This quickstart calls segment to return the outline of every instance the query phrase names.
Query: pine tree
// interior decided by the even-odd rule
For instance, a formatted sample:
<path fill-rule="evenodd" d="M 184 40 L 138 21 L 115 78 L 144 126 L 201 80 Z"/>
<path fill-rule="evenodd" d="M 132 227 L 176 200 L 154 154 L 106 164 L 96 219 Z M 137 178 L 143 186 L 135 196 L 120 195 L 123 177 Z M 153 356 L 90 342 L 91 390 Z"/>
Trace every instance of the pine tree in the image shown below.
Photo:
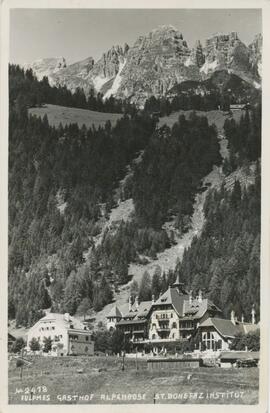
<path fill-rule="evenodd" d="M 79 315 L 83 315 L 85 321 L 85 317 L 89 310 L 90 310 L 91 306 L 91 302 L 89 298 L 87 297 L 85 297 L 81 302 L 78 307 L 77 310 L 77 314 Z"/>
<path fill-rule="evenodd" d="M 158 266 L 157 266 L 153 275 L 152 279 L 151 288 L 152 296 L 156 297 L 155 298 L 156 300 L 159 296 L 161 291 L 161 268 Z"/>
<path fill-rule="evenodd" d="M 145 271 L 142 277 L 139 289 L 139 301 L 146 301 L 151 300 L 151 278 L 148 272 L 146 271 Z"/>
<path fill-rule="evenodd" d="M 75 271 L 72 271 L 70 275 L 67 280 L 66 285 L 64 292 L 64 304 L 65 310 L 71 314 L 71 315 L 75 314 L 77 308 L 80 303 L 82 298 L 82 294 L 80 285 L 77 277 Z"/>
<path fill-rule="evenodd" d="M 40 345 L 38 340 L 34 337 L 33 337 L 30 342 L 29 345 L 30 349 L 35 352 L 35 351 L 39 351 L 40 349 Z"/>

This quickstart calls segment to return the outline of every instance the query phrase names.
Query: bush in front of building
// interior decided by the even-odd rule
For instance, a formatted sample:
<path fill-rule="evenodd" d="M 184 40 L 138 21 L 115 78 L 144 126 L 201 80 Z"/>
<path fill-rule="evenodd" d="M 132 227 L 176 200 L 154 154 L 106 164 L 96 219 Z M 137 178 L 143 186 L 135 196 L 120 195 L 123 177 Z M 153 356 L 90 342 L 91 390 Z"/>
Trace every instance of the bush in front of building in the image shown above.
<path fill-rule="evenodd" d="M 94 333 L 95 352 L 99 352 L 112 354 L 116 354 L 121 353 L 121 351 L 129 352 L 131 345 L 129 339 L 124 336 L 123 332 L 117 329 L 112 331 L 98 331 Z"/>
<path fill-rule="evenodd" d="M 232 341 L 230 348 L 232 350 L 239 350 L 237 351 L 245 350 L 246 348 L 251 351 L 259 351 L 260 349 L 260 333 L 259 329 L 253 332 L 250 332 L 246 334 L 241 333 L 235 336 L 235 337 Z"/>
<path fill-rule="evenodd" d="M 44 337 L 43 342 L 43 350 L 46 354 L 47 353 L 50 351 L 51 351 L 52 347 L 52 339 L 49 337 Z"/>
<path fill-rule="evenodd" d="M 21 337 L 19 337 L 19 339 L 18 337 L 12 345 L 11 348 L 11 352 L 15 353 L 19 353 L 26 345 L 26 344 L 25 340 Z"/>
<path fill-rule="evenodd" d="M 30 342 L 29 345 L 30 349 L 35 352 L 35 351 L 39 351 L 40 349 L 40 344 L 38 340 L 34 337 L 33 337 Z"/>

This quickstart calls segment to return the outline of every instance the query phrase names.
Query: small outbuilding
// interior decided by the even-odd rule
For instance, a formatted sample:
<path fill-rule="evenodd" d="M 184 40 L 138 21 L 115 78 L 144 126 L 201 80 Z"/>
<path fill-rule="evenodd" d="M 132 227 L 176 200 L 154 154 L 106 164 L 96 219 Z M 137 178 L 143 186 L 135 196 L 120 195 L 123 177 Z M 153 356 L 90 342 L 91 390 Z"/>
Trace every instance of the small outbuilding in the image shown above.
<path fill-rule="evenodd" d="M 242 367 L 250 367 L 257 366 L 260 357 L 260 353 L 258 352 L 242 351 L 231 351 L 227 352 L 221 352 L 219 359 L 221 368 Z"/>

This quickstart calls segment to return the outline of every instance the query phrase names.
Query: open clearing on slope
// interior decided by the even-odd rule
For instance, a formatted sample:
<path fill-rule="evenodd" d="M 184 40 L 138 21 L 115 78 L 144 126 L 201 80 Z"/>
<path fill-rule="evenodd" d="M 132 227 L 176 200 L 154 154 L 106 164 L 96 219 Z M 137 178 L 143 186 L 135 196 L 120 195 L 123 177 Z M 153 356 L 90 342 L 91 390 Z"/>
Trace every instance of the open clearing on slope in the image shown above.
<path fill-rule="evenodd" d="M 121 358 L 115 356 L 103 357 L 89 357 L 85 356 L 69 357 L 44 357 L 36 356 L 31 358 L 32 364 L 24 367 L 22 382 L 20 378 L 20 369 L 16 367 L 15 359 L 9 362 L 9 403 L 14 404 L 125 404 L 137 403 L 153 404 L 155 396 L 155 404 L 166 404 L 170 403 L 179 404 L 253 404 L 258 403 L 258 368 L 243 369 L 245 368 L 233 369 L 209 368 L 205 367 L 195 368 L 180 367 L 171 371 L 148 371 L 146 360 L 138 358 L 138 370 L 136 370 L 136 360 L 125 358 L 125 371 L 121 370 L 122 362 Z M 41 402 L 33 397 L 33 402 L 29 400 L 29 395 L 24 389 L 33 387 L 37 389 L 33 396 L 49 397 L 49 401 Z M 144 400 L 124 401 L 115 399 L 116 394 L 120 395 L 142 395 Z M 65 395 L 77 396 L 77 400 L 69 401 L 59 399 Z M 79 396 L 92 395 L 92 400 L 78 400 Z M 37 386 L 46 386 L 46 391 L 39 390 Z M 23 389 L 22 393 L 16 393 L 16 389 Z M 200 398 L 195 398 L 194 394 L 201 394 Z M 225 394 L 223 398 L 218 392 Z M 21 400 L 26 397 L 28 401 Z"/>
<path fill-rule="evenodd" d="M 229 118 L 229 115 L 224 112 L 218 110 L 206 111 L 199 111 L 195 110 L 197 116 L 203 116 L 207 117 L 209 124 L 215 124 L 219 132 L 223 132 L 223 127 L 225 120 Z M 160 127 L 166 124 L 167 126 L 172 127 L 175 122 L 177 122 L 180 115 L 184 115 L 188 118 L 193 111 L 194 113 L 194 110 L 189 110 L 187 111 L 181 110 L 171 114 L 171 115 L 160 118 L 158 127 L 159 126 Z M 240 111 L 236 111 L 232 112 L 232 117 L 237 121 L 239 121 L 241 116 L 244 112 Z"/>
<path fill-rule="evenodd" d="M 59 105 L 46 104 L 45 106 L 39 107 L 30 108 L 29 111 L 30 114 L 43 118 L 46 114 L 50 125 L 58 127 L 61 122 L 63 126 L 75 123 L 77 123 L 79 127 L 83 127 L 83 123 L 88 128 L 93 126 L 97 127 L 101 126 L 102 128 L 109 119 L 113 127 L 116 123 L 122 116 L 121 114 L 107 113 L 93 111 L 85 109 L 81 109 L 70 107 L 59 106 Z"/>

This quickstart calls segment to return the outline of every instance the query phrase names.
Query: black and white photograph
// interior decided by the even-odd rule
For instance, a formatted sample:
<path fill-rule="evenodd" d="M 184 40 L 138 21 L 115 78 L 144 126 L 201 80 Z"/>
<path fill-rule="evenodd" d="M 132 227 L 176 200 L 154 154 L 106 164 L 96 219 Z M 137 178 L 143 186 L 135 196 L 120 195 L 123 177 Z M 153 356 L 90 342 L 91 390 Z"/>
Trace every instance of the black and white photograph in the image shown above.
<path fill-rule="evenodd" d="M 6 331 L 6 351 L 9 405 L 137 405 L 198 405 L 259 406 L 263 380 L 258 379 L 265 360 L 262 356 L 262 319 L 268 311 L 261 304 L 262 291 L 261 234 L 262 117 L 263 49 L 263 8 L 230 8 L 165 8 L 89 8 L 85 7 L 57 8 L 39 7 L 9 8 L 8 65 L 8 100 L 4 102 L 8 120 L 8 247 Z"/>

